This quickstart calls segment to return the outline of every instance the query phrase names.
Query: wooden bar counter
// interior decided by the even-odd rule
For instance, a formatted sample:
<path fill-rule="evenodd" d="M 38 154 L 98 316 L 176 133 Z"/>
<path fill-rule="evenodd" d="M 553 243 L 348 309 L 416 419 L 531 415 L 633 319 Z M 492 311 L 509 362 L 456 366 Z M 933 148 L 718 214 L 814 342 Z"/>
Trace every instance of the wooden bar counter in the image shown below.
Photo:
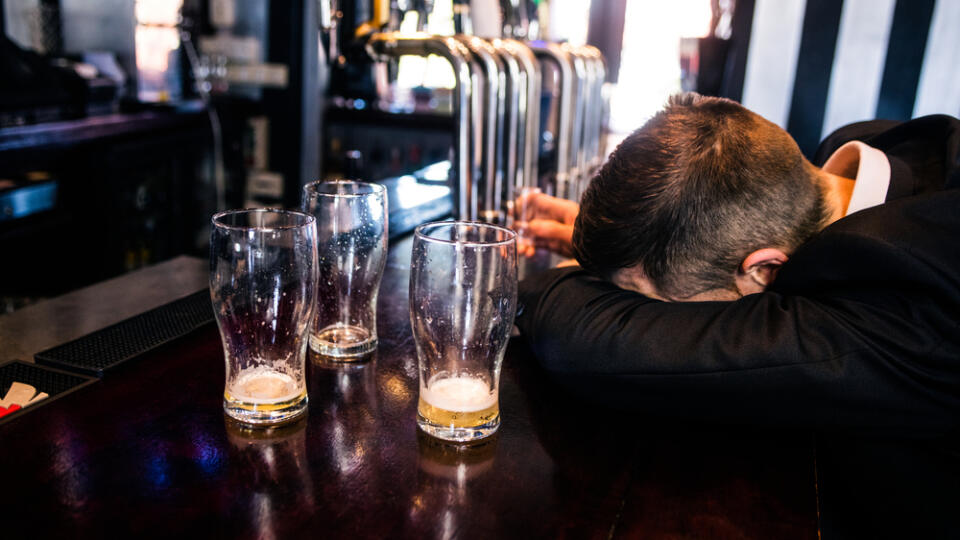
<path fill-rule="evenodd" d="M 248 430 L 226 420 L 222 411 L 224 372 L 221 342 L 213 324 L 131 361 L 99 381 L 0 425 L 0 480 L 5 494 L 0 503 L 2 538 L 146 537 L 305 538 L 817 538 L 817 508 L 812 435 L 673 423 L 597 408 L 565 396 L 543 375 L 521 337 L 511 340 L 504 363 L 500 394 L 502 425 L 497 435 L 479 446 L 451 446 L 419 433 L 415 421 L 418 387 L 416 354 L 408 317 L 410 237 L 393 243 L 379 299 L 379 350 L 367 363 L 329 364 L 312 357 L 308 367 L 309 412 L 305 420 L 273 430 Z M 115 285 L 114 298 L 147 295 L 134 275 Z M 187 278 L 182 263 L 175 274 L 179 284 L 205 280 L 205 265 L 197 263 Z M 46 325 L 42 309 L 33 309 L 33 326 Z M 0 325 L 24 321 L 15 314 L 0 318 Z M 157 277 L 156 267 L 143 275 Z"/>

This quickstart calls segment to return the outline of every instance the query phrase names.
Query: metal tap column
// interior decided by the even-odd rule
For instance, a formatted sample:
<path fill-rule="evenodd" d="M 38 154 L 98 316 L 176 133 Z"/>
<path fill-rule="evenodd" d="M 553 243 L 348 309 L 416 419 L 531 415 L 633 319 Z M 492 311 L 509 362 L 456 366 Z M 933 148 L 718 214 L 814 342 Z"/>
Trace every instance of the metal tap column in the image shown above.
<path fill-rule="evenodd" d="M 499 222 L 500 214 L 503 177 L 501 150 L 503 142 L 504 111 L 506 75 L 495 48 L 481 38 L 471 36 L 459 35 L 454 37 L 468 47 L 483 68 L 485 81 L 483 85 L 484 91 L 482 107 L 482 122 L 474 125 L 474 133 L 482 131 L 482 172 L 479 179 L 477 191 L 479 196 L 478 207 L 479 217 L 485 221 Z"/>
<path fill-rule="evenodd" d="M 569 158 L 572 141 L 572 117 L 575 110 L 574 93 L 574 81 L 575 75 L 572 61 L 569 54 L 558 44 L 543 42 L 529 45 L 538 58 L 554 62 L 559 67 L 561 91 L 559 109 L 557 144 L 557 169 L 555 181 L 556 187 L 555 196 L 566 198 L 569 190 L 570 178 L 570 165 Z"/>
<path fill-rule="evenodd" d="M 526 43 L 516 40 L 508 39 L 503 41 L 507 48 L 513 52 L 525 74 L 527 82 L 526 95 L 524 100 L 526 113 L 521 115 L 524 121 L 522 141 L 523 145 L 518 156 L 518 169 L 522 171 L 522 179 L 518 181 L 517 187 L 537 187 L 539 183 L 538 173 L 540 120 L 541 75 L 537 59 L 532 49 Z"/>
<path fill-rule="evenodd" d="M 476 199 L 476 180 L 469 162 L 470 152 L 470 126 L 472 89 L 471 72 L 472 56 L 469 50 L 454 38 L 421 34 L 402 35 L 396 32 L 371 34 L 366 46 L 368 54 L 373 58 L 380 61 L 405 55 L 425 56 L 435 54 L 446 58 L 452 65 L 456 81 L 454 90 L 453 113 L 456 124 L 454 132 L 453 156 L 450 170 L 455 172 L 457 180 L 451 184 L 454 194 L 454 210 L 461 219 L 471 219 L 475 217 Z"/>
<path fill-rule="evenodd" d="M 501 192 L 508 207 L 514 196 L 514 192 L 517 187 L 522 185 L 522 171 L 519 164 L 525 145 L 522 129 L 521 120 L 526 113 L 526 95 L 528 83 L 525 71 L 521 69 L 520 64 L 514 53 L 502 39 L 493 39 L 490 43 L 497 51 L 504 65 L 507 81 L 504 133 L 501 145 L 502 169 L 504 173 L 504 179 Z"/>
<path fill-rule="evenodd" d="M 586 152 L 584 146 L 585 125 L 587 118 L 587 104 L 589 100 L 590 74 L 585 60 L 579 49 L 568 44 L 562 44 L 563 49 L 568 53 L 571 60 L 576 78 L 574 86 L 575 92 L 573 107 L 573 123 L 569 158 L 571 163 L 569 189 L 563 196 L 571 200 L 578 200 L 586 163 Z"/>

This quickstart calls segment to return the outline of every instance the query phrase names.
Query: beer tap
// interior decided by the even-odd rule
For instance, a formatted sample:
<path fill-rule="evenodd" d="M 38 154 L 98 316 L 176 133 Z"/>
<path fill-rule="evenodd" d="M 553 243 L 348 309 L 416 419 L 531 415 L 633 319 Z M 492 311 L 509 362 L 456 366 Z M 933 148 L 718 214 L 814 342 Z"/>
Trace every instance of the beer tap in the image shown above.
<path fill-rule="evenodd" d="M 456 38 L 467 47 L 479 62 L 483 69 L 479 86 L 483 87 L 478 118 L 473 124 L 475 139 L 480 145 L 474 145 L 475 150 L 480 149 L 481 173 L 478 180 L 478 204 L 479 216 L 483 221 L 501 222 L 502 190 L 504 172 L 502 154 L 504 129 L 506 78 L 504 66 L 499 57 L 497 50 L 486 41 L 477 37 L 457 34 Z"/>
<path fill-rule="evenodd" d="M 521 41 L 507 39 L 502 41 L 508 51 L 512 52 L 517 59 L 521 68 L 526 74 L 527 85 L 525 102 L 526 112 L 520 112 L 519 116 L 524 119 L 522 145 L 518 160 L 518 167 L 522 172 L 522 179 L 518 179 L 517 187 L 535 187 L 539 185 L 538 173 L 539 147 L 541 82 L 541 74 L 539 62 L 531 48 Z"/>
<path fill-rule="evenodd" d="M 456 34 L 473 35 L 473 29 L 472 20 L 470 12 L 470 0 L 453 0 L 453 7 L 454 30 Z"/>
<path fill-rule="evenodd" d="M 586 63 L 578 48 L 565 43 L 560 46 L 567 54 L 571 62 L 574 78 L 572 86 L 573 92 L 571 105 L 572 105 L 570 120 L 572 124 L 570 137 L 571 143 L 569 147 L 569 180 L 568 189 L 563 196 L 572 200 L 578 200 L 580 186 L 583 182 L 582 176 L 585 171 L 585 160 L 586 156 L 583 137 L 585 131 L 586 109 L 586 104 L 589 98 L 589 75 Z"/>
<path fill-rule="evenodd" d="M 559 44 L 540 42 L 533 42 L 530 47 L 541 62 L 549 62 L 555 64 L 559 80 L 560 95 L 558 110 L 556 142 L 556 171 L 552 186 L 548 186 L 548 192 L 552 190 L 554 195 L 563 198 L 569 198 L 570 176 L 570 161 L 573 125 L 576 108 L 574 97 L 576 77 L 572 60 L 568 52 Z"/>
<path fill-rule="evenodd" d="M 602 163 L 603 157 L 603 151 L 601 140 L 603 135 L 602 130 L 604 122 L 604 111 L 605 105 L 603 92 L 606 75 L 606 66 L 601 53 L 597 48 L 590 46 L 580 48 L 593 72 L 591 98 L 587 105 L 589 110 L 587 120 L 588 136 L 586 140 L 587 169 L 586 176 L 587 182 L 596 172 Z"/>
<path fill-rule="evenodd" d="M 480 70 L 470 50 L 455 38 L 422 34 L 404 35 L 397 32 L 379 32 L 369 36 L 366 45 L 367 54 L 376 61 L 385 61 L 405 55 L 426 56 L 433 54 L 443 57 L 451 64 L 455 77 L 453 112 L 455 124 L 451 173 L 456 176 L 451 186 L 454 196 L 454 210 L 459 219 L 475 219 L 477 215 L 477 177 L 471 162 L 471 120 L 474 98 L 473 79 Z"/>
<path fill-rule="evenodd" d="M 521 42 L 513 39 L 495 39 L 490 42 L 500 53 L 507 69 L 509 85 L 507 99 L 505 170 L 506 178 L 503 197 L 508 203 L 514 199 L 517 192 L 524 187 L 534 187 L 538 186 L 537 171 L 538 143 L 539 131 L 540 75 L 539 64 L 531 49 Z"/>
<path fill-rule="evenodd" d="M 340 0 L 318 0 L 318 27 L 323 34 L 327 39 L 327 55 L 328 63 L 332 64 L 339 61 L 341 56 L 339 40 L 339 29 L 343 15 L 340 9 Z"/>
<path fill-rule="evenodd" d="M 526 73 L 521 67 L 518 60 L 512 51 L 508 50 L 502 40 L 494 39 L 489 42 L 491 47 L 496 50 L 503 65 L 506 76 L 506 87 L 504 105 L 503 131 L 501 133 L 500 151 L 503 179 L 500 191 L 504 201 L 511 201 L 518 182 L 522 183 L 522 172 L 519 166 L 519 160 L 522 154 L 524 141 L 522 120 L 526 112 L 526 95 L 528 84 Z"/>
<path fill-rule="evenodd" d="M 503 14 L 502 35 L 508 38 L 512 38 L 523 39 L 527 37 L 527 29 L 529 22 L 526 6 L 524 0 L 500 0 L 501 12 Z"/>
<path fill-rule="evenodd" d="M 426 32 L 427 30 L 428 18 L 434 7 L 434 0 L 411 0 L 411 7 L 418 13 L 417 26 L 417 32 Z"/>

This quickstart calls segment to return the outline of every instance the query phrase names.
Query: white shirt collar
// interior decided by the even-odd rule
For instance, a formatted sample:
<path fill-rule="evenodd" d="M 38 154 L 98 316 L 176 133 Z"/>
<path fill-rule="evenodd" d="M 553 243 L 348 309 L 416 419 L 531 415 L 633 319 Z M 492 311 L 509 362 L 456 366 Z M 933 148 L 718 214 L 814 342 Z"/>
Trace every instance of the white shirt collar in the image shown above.
<path fill-rule="evenodd" d="M 832 154 L 822 168 L 823 171 L 848 178 L 855 178 L 854 189 L 847 209 L 846 215 L 881 204 L 885 202 L 890 182 L 891 172 L 889 160 L 883 152 L 858 141 L 850 141 L 839 148 Z"/>

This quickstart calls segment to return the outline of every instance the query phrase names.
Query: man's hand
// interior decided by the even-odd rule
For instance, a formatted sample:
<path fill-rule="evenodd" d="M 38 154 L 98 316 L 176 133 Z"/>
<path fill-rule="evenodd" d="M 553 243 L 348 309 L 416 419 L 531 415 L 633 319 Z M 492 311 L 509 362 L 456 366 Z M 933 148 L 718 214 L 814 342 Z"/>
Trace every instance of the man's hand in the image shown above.
<path fill-rule="evenodd" d="M 515 227 L 520 236 L 518 243 L 518 253 L 528 257 L 533 256 L 537 247 L 542 247 L 566 257 L 573 257 L 572 244 L 573 225 L 579 211 L 579 205 L 575 202 L 550 196 L 537 191 L 523 193 L 515 203 L 518 213 L 515 223 Z"/>

